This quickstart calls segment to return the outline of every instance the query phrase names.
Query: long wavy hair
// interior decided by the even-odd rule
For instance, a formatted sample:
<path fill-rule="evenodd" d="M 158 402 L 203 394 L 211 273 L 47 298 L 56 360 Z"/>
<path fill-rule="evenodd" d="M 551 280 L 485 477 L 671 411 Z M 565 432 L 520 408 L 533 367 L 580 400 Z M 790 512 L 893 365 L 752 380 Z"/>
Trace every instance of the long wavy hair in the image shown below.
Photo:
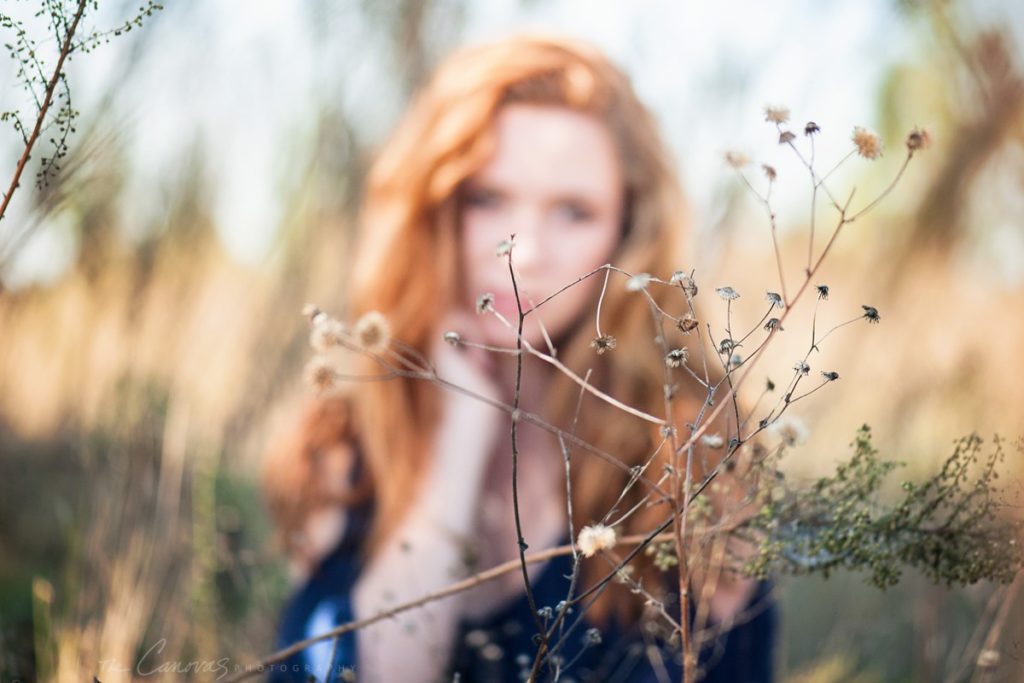
<path fill-rule="evenodd" d="M 492 125 L 500 108 L 509 103 L 553 105 L 589 114 L 605 124 L 614 140 L 625 180 L 624 229 L 611 263 L 626 271 L 666 277 L 685 264 L 686 207 L 672 163 L 652 115 L 638 99 L 627 76 L 592 45 L 581 41 L 534 35 L 521 35 L 456 51 L 441 64 L 382 149 L 369 175 L 360 222 L 360 240 L 355 253 L 349 312 L 354 318 L 374 309 L 387 316 L 394 338 L 426 354 L 443 312 L 458 303 L 457 250 L 460 189 L 464 181 L 485 164 L 496 148 Z M 285 532 L 296 532 L 308 514 L 321 505 L 347 505 L 372 496 L 376 513 L 363 551 L 371 555 L 403 519 L 430 458 L 430 436 L 438 421 L 438 387 L 427 381 L 399 378 L 359 384 L 328 409 L 314 402 L 288 443 L 274 450 L 266 471 L 266 489 L 274 514 Z M 620 400 L 655 415 L 664 413 L 665 366 L 647 301 L 613 279 L 602 302 L 602 326 L 617 339 L 617 349 L 597 356 L 591 345 L 594 330 L 582 321 L 560 342 L 559 359 L 581 375 L 591 369 L 590 383 Z M 638 503 L 648 489 L 634 484 L 622 501 L 615 503 L 630 479 L 627 468 L 647 463 L 663 437 L 658 428 L 590 397 L 584 403 L 575 434 L 625 463 L 620 469 L 579 450 L 572 454 L 574 524 L 577 529 L 603 519 L 614 505 L 622 513 Z M 362 457 L 362 477 L 356 488 L 341 495 L 322 495 L 314 455 L 327 437 L 347 440 Z M 553 381 L 545 420 L 568 429 L 576 410 L 580 387 L 560 375 Z M 654 498 L 625 521 L 619 533 L 645 533 L 670 515 L 670 505 Z M 637 614 L 638 600 L 620 587 L 607 591 L 592 609 L 600 620 L 613 608 L 625 618 Z M 707 395 L 695 382 L 681 382 L 674 400 L 677 418 L 694 420 Z M 679 289 L 652 287 L 651 294 L 662 308 L 678 316 L 689 310 Z M 609 567 L 593 560 L 584 563 L 583 580 L 600 578 Z M 645 472 L 656 481 L 669 457 L 666 446 Z M 367 374 L 379 374 L 380 370 L 368 359 Z"/>

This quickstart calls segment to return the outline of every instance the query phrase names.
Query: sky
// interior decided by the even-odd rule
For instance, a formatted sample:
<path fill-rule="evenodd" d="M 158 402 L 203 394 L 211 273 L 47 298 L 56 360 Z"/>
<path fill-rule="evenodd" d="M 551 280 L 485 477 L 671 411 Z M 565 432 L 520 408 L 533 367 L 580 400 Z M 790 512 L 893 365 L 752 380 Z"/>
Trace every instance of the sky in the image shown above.
<path fill-rule="evenodd" d="M 123 224 L 140 233 L 161 222 L 168 183 L 183 173 L 196 140 L 209 160 L 208 177 L 219 234 L 230 252 L 243 262 L 258 264 L 267 258 L 288 209 L 285 203 L 311 139 L 315 108 L 324 102 L 345 110 L 368 141 L 383 141 L 401 113 L 401 101 L 380 33 L 351 2 L 261 2 L 221 0 L 201 3 L 172 3 L 152 18 L 145 49 L 132 54 L 133 41 L 123 36 L 76 60 L 69 72 L 77 107 L 86 117 L 118 80 L 125 60 L 136 60 L 138 68 L 131 81 L 115 91 L 111 114 L 125 140 L 131 171 L 126 180 Z M 555 31 L 589 39 L 603 47 L 631 76 L 642 99 L 652 108 L 674 153 L 700 229 L 712 229 L 735 180 L 721 162 L 724 151 L 735 148 L 778 167 L 781 174 L 802 171 L 776 144 L 777 133 L 762 119 L 766 103 L 790 106 L 797 131 L 810 118 L 822 124 L 818 159 L 840 158 L 849 148 L 853 125 L 874 125 L 876 92 L 889 66 L 913 54 L 915 34 L 891 1 L 828 2 L 804 0 L 694 2 L 586 0 L 536 1 L 492 0 L 469 4 L 456 43 L 476 42 L 525 28 Z M 57 216 L 26 246 L 7 283 L 14 286 L 56 278 L 75 256 L 69 218 Z M 779 184 L 778 204 L 783 208 L 803 200 L 804 184 Z M 103 4 L 94 25 L 112 25 L 129 10 Z M 8 217 L 15 223 L 26 218 L 23 197 Z M 439 31 L 448 28 L 443 4 L 433 20 Z M 6 139 L 0 150 L 6 160 L 14 149 Z M 9 80 L 0 82 L 9 97 L 13 89 Z"/>

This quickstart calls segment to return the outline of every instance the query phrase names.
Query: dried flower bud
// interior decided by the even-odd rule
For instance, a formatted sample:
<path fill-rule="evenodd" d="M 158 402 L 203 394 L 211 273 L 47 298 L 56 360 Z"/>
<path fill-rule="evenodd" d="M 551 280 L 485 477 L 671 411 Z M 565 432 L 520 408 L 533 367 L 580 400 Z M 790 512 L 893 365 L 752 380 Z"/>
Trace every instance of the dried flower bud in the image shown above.
<path fill-rule="evenodd" d="M 736 169 L 740 169 L 746 166 L 750 163 L 750 158 L 741 152 L 731 150 L 725 153 L 724 157 L 728 165 Z"/>
<path fill-rule="evenodd" d="M 303 306 L 302 311 L 302 316 L 309 318 L 311 323 L 322 311 L 316 305 L 308 303 Z"/>
<path fill-rule="evenodd" d="M 770 392 L 775 390 L 776 386 L 774 382 L 770 378 L 766 378 L 766 390 Z"/>
<path fill-rule="evenodd" d="M 906 146 L 911 152 L 926 149 L 931 146 L 931 136 L 927 129 L 915 127 L 908 135 L 906 142 Z"/>
<path fill-rule="evenodd" d="M 774 182 L 777 177 L 777 173 L 774 167 L 767 164 L 762 164 L 762 168 L 767 178 L 770 182 Z"/>
<path fill-rule="evenodd" d="M 725 444 L 724 438 L 719 434 L 714 434 L 712 435 L 704 435 L 700 438 L 700 442 L 705 446 L 709 448 L 716 449 L 722 448 Z"/>
<path fill-rule="evenodd" d="M 337 383 L 338 376 L 336 371 L 328 359 L 319 355 L 313 357 L 306 365 L 303 372 L 304 380 L 320 394 L 331 390 Z"/>
<path fill-rule="evenodd" d="M 592 557 L 599 551 L 605 549 L 612 549 L 616 544 L 616 533 L 614 528 L 600 524 L 585 526 L 580 532 L 577 541 L 577 545 L 581 553 L 586 557 Z"/>
<path fill-rule="evenodd" d="M 617 346 L 617 342 L 616 338 L 610 335 L 603 335 L 593 339 L 591 343 L 591 347 L 596 350 L 597 354 L 601 355 L 610 350 L 614 350 Z"/>
<path fill-rule="evenodd" d="M 372 353 L 381 353 L 387 349 L 390 343 L 391 335 L 390 326 L 386 318 L 379 311 L 369 311 L 358 320 L 353 329 L 353 335 L 358 345 L 363 349 Z"/>
<path fill-rule="evenodd" d="M 828 381 L 835 381 L 839 379 L 839 372 L 831 371 L 826 372 L 824 371 L 820 374 Z"/>
<path fill-rule="evenodd" d="M 880 322 L 880 316 L 878 310 L 874 307 L 866 305 L 862 305 L 862 309 L 865 311 L 863 317 L 867 319 L 869 323 L 876 324 Z"/>
<path fill-rule="evenodd" d="M 734 350 L 742 345 L 729 338 L 725 338 L 720 343 L 718 350 L 721 355 L 731 355 Z"/>
<path fill-rule="evenodd" d="M 644 290 L 648 287 L 651 277 L 649 273 L 641 273 L 631 276 L 626 284 L 627 291 L 635 292 Z"/>
<path fill-rule="evenodd" d="M 677 321 L 676 326 L 683 334 L 688 334 L 699 326 L 698 322 L 689 312 Z"/>
<path fill-rule="evenodd" d="M 790 111 L 787 107 L 774 105 L 769 105 L 764 108 L 765 121 L 780 124 L 786 123 L 789 119 L 790 115 Z"/>
<path fill-rule="evenodd" d="M 688 351 L 686 347 L 671 349 L 665 357 L 665 364 L 670 368 L 679 368 L 687 362 L 688 358 Z"/>
<path fill-rule="evenodd" d="M 673 273 L 670 283 L 681 287 L 688 299 L 693 299 L 698 294 L 698 288 L 691 275 L 687 275 L 684 271 L 678 270 Z"/>
<path fill-rule="evenodd" d="M 731 286 L 725 286 L 716 288 L 716 292 L 724 299 L 729 300 L 734 300 L 740 297 L 739 293 L 734 290 Z"/>
<path fill-rule="evenodd" d="M 310 334 L 309 342 L 311 347 L 318 352 L 323 353 L 334 347 L 341 345 L 344 337 L 344 326 L 338 321 L 328 317 L 323 312 L 318 312 L 313 319 L 314 320 Z"/>
<path fill-rule="evenodd" d="M 510 240 L 503 240 L 497 245 L 496 252 L 496 256 L 500 257 L 508 255 L 511 251 L 514 243 Z"/>
<path fill-rule="evenodd" d="M 479 296 L 476 303 L 477 314 L 481 314 L 493 310 L 494 296 L 492 293 L 485 293 Z"/>
<path fill-rule="evenodd" d="M 445 342 L 453 346 L 457 346 L 461 341 L 461 336 L 458 332 L 454 331 L 448 331 L 444 333 L 443 338 Z"/>
<path fill-rule="evenodd" d="M 795 417 L 786 415 L 777 419 L 769 428 L 781 441 L 785 445 L 791 447 L 804 442 L 808 436 L 808 430 L 803 421 Z"/>
<path fill-rule="evenodd" d="M 878 134 L 871 130 L 860 126 L 855 126 L 851 140 L 852 139 L 860 156 L 870 160 L 874 160 L 882 155 L 883 149 L 882 141 Z"/>

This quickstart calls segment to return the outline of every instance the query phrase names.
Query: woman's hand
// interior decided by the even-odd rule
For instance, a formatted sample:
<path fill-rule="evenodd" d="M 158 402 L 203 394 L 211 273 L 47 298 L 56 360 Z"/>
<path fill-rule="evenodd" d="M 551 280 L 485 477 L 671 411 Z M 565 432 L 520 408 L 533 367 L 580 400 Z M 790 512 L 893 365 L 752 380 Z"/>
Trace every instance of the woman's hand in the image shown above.
<path fill-rule="evenodd" d="M 487 402 L 499 401 L 500 391 L 494 380 L 488 352 L 443 341 L 445 331 L 457 331 L 464 339 L 477 340 L 476 319 L 469 314 L 448 315 L 435 332 L 430 355 L 438 376 L 444 383 L 441 389 L 441 418 L 432 436 L 429 466 L 406 517 L 364 570 L 355 587 L 355 615 L 363 617 L 445 587 L 465 574 L 465 541 L 469 540 L 477 519 L 486 470 L 508 419 L 506 413 Z M 433 683 L 441 675 L 452 649 L 464 595 L 459 595 L 374 625 L 360 632 L 359 659 L 360 680 L 371 682 Z"/>
<path fill-rule="evenodd" d="M 459 311 L 445 316 L 436 332 L 431 354 L 438 378 L 443 381 L 441 418 L 435 434 L 430 473 L 424 491 L 425 496 L 441 501 L 456 515 L 463 515 L 462 522 L 450 519 L 451 513 L 443 515 L 458 533 L 466 533 L 471 528 L 464 523 L 471 521 L 479 498 L 480 487 L 491 456 L 509 419 L 507 413 L 494 405 L 501 402 L 501 391 L 493 377 L 495 365 L 491 352 L 459 343 L 451 344 L 442 338 L 446 332 L 455 331 L 463 339 L 471 341 L 479 339 L 477 318 L 471 314 Z"/>

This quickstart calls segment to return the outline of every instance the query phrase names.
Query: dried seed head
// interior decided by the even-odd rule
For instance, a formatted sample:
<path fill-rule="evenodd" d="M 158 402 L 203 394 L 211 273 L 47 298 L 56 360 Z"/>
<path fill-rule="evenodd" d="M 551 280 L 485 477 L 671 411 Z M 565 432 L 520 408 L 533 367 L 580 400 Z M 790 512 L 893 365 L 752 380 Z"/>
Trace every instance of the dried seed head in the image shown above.
<path fill-rule="evenodd" d="M 820 127 L 814 121 L 810 121 L 805 125 L 804 132 L 805 136 L 811 136 L 819 132 L 820 132 Z"/>
<path fill-rule="evenodd" d="M 687 275 L 684 271 L 678 270 L 673 273 L 670 280 L 670 284 L 678 285 L 683 290 L 685 295 L 689 299 L 695 298 L 699 290 L 691 275 Z"/>
<path fill-rule="evenodd" d="M 873 160 L 882 155 L 883 147 L 881 139 L 879 135 L 873 131 L 864 127 L 856 126 L 854 130 L 851 138 L 855 145 L 859 154 L 866 159 Z"/>
<path fill-rule="evenodd" d="M 461 336 L 458 332 L 454 331 L 448 331 L 444 333 L 443 338 L 445 342 L 453 346 L 457 346 L 461 341 Z"/>
<path fill-rule="evenodd" d="M 764 326 L 764 329 L 769 332 L 776 330 L 780 331 L 784 331 L 784 329 L 781 325 L 779 318 L 770 318 Z"/>
<path fill-rule="evenodd" d="M 688 334 L 698 327 L 699 323 L 689 312 L 677 321 L 676 327 L 684 334 Z"/>
<path fill-rule="evenodd" d="M 388 349 L 391 338 L 390 326 L 384 315 L 377 311 L 369 311 L 358 320 L 353 329 L 353 335 L 357 344 L 363 349 L 372 353 L 381 353 Z"/>
<path fill-rule="evenodd" d="M 775 168 L 767 164 L 762 164 L 762 168 L 767 178 L 770 182 L 774 182 L 777 177 L 777 172 Z"/>
<path fill-rule="evenodd" d="M 345 334 L 344 326 L 338 321 L 327 316 L 321 312 L 314 317 L 309 339 L 310 346 L 318 352 L 323 353 L 334 347 L 341 345 Z"/>
<path fill-rule="evenodd" d="M 779 144 L 786 144 L 791 142 L 796 139 L 796 135 L 790 131 L 781 131 L 779 138 Z"/>
<path fill-rule="evenodd" d="M 766 390 L 770 392 L 775 390 L 776 386 L 774 382 L 770 378 L 766 378 Z"/>
<path fill-rule="evenodd" d="M 766 298 L 771 302 L 774 307 L 784 308 L 783 301 L 781 295 L 775 292 L 768 291 L 766 294 Z"/>
<path fill-rule="evenodd" d="M 711 435 L 703 435 L 700 439 L 701 443 L 708 448 L 717 449 L 722 448 L 725 444 L 724 438 L 719 434 L 715 434 Z"/>
<path fill-rule="evenodd" d="M 598 355 L 602 355 L 607 351 L 613 350 L 617 347 L 617 342 L 616 338 L 610 335 L 604 335 L 599 337 L 594 338 L 591 343 L 591 347 L 596 351 Z"/>
<path fill-rule="evenodd" d="M 492 293 L 485 293 L 479 296 L 476 303 L 477 314 L 481 314 L 493 310 L 494 296 Z"/>
<path fill-rule="evenodd" d="M 740 297 L 739 293 L 734 290 L 731 286 L 725 286 L 716 288 L 716 292 L 724 299 L 729 300 L 734 300 Z"/>
<path fill-rule="evenodd" d="M 765 121 L 780 124 L 786 123 L 789 119 L 790 115 L 790 111 L 787 107 L 775 105 L 769 105 L 764 107 Z"/>
<path fill-rule="evenodd" d="M 769 428 L 781 441 L 785 445 L 791 447 L 806 441 L 809 432 L 802 420 L 788 415 L 784 415 L 777 419 Z"/>
<path fill-rule="evenodd" d="M 322 394 L 334 388 L 337 382 L 338 374 L 328 359 L 319 355 L 313 357 L 306 365 L 303 372 L 304 381 L 314 388 L 318 394 Z"/>
<path fill-rule="evenodd" d="M 581 553 L 586 557 L 591 557 L 601 550 L 614 548 L 617 539 L 615 529 L 601 524 L 585 526 L 580 532 L 577 541 L 577 545 Z"/>
<path fill-rule="evenodd" d="M 720 354 L 725 355 L 731 355 L 734 350 L 735 349 L 741 346 L 741 344 L 735 342 L 729 338 L 724 338 L 720 343 L 718 350 Z"/>
<path fill-rule="evenodd" d="M 865 311 L 863 317 L 867 319 L 869 323 L 876 324 L 880 322 L 880 316 L 877 309 L 874 307 L 866 305 L 862 305 L 862 309 Z"/>
<path fill-rule="evenodd" d="M 736 353 L 731 356 L 729 363 L 731 367 L 737 368 L 742 365 L 743 359 L 740 354 Z"/>
<path fill-rule="evenodd" d="M 630 277 L 626 284 L 627 291 L 635 292 L 645 290 L 648 286 L 651 279 L 651 275 L 647 273 L 640 273 Z"/>
<path fill-rule="evenodd" d="M 496 252 L 496 256 L 500 257 L 508 255 L 511 251 L 514 243 L 510 240 L 503 240 L 497 245 Z"/>
<path fill-rule="evenodd" d="M 688 351 L 686 347 L 671 349 L 665 357 L 665 363 L 670 368 L 679 368 L 687 362 L 688 358 Z"/>
<path fill-rule="evenodd" d="M 749 157 L 741 152 L 730 150 L 725 153 L 724 157 L 728 165 L 736 169 L 741 169 L 750 163 Z"/>
<path fill-rule="evenodd" d="M 816 285 L 816 288 L 819 300 L 827 300 L 829 296 L 829 286 L 825 285 Z"/>
<path fill-rule="evenodd" d="M 838 380 L 839 376 L 838 372 L 832 371 L 827 372 L 823 371 L 821 374 L 829 382 Z"/>
<path fill-rule="evenodd" d="M 929 132 L 927 129 L 915 127 L 908 135 L 906 142 L 906 146 L 911 152 L 926 149 L 931 145 L 932 140 Z"/>
<path fill-rule="evenodd" d="M 315 304 L 308 303 L 303 306 L 302 311 L 302 315 L 308 318 L 312 323 L 316 317 L 322 312 Z"/>
<path fill-rule="evenodd" d="M 794 364 L 793 369 L 799 373 L 805 376 L 809 374 L 810 370 L 810 366 L 803 360 L 799 360 Z"/>

